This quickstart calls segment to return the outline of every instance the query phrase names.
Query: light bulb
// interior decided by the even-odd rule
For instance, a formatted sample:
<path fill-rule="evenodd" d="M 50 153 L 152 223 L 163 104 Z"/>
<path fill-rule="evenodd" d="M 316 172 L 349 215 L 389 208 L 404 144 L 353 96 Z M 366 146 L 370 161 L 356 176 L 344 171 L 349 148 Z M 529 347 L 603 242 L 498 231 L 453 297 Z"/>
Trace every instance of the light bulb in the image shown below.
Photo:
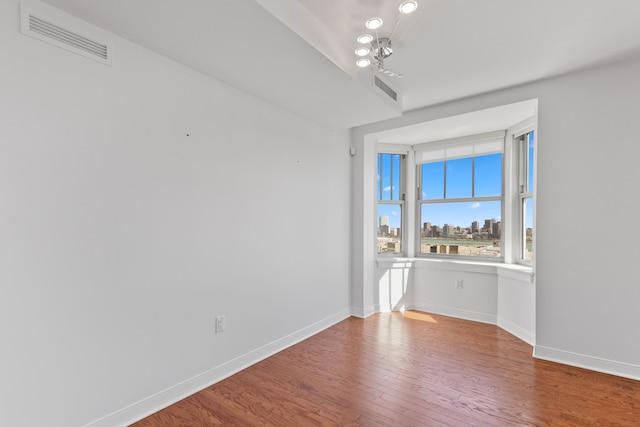
<path fill-rule="evenodd" d="M 357 42 L 362 44 L 366 44 L 370 43 L 373 39 L 373 36 L 372 36 L 368 34 L 363 34 L 357 38 Z"/>
<path fill-rule="evenodd" d="M 355 50 L 355 54 L 358 56 L 362 57 L 366 56 L 370 53 L 370 49 L 367 47 L 359 47 Z"/>
<path fill-rule="evenodd" d="M 399 11 L 404 14 L 408 14 L 412 13 L 417 9 L 418 5 L 416 1 L 404 1 L 399 7 Z"/>
<path fill-rule="evenodd" d="M 365 25 L 367 29 L 375 30 L 381 27 L 383 23 L 383 19 L 376 17 L 375 17 L 368 20 Z"/>
<path fill-rule="evenodd" d="M 364 68 L 370 65 L 371 63 L 370 59 L 366 58 L 358 58 L 356 61 L 356 65 L 361 68 Z"/>

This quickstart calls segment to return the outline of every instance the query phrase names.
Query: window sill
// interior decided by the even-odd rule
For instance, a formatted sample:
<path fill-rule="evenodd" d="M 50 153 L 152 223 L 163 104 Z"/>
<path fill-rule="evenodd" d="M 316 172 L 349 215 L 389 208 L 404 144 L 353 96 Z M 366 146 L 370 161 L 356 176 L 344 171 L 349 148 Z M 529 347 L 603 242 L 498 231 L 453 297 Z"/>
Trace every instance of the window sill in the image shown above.
<path fill-rule="evenodd" d="M 518 264 L 509 264 L 494 262 L 487 262 L 468 260 L 432 259 L 419 258 L 397 257 L 379 257 L 376 262 L 377 268 L 426 268 L 450 270 L 461 271 L 473 273 L 495 274 L 499 276 L 512 278 L 527 283 L 533 283 L 533 279 L 534 275 L 532 267 L 525 266 Z"/>

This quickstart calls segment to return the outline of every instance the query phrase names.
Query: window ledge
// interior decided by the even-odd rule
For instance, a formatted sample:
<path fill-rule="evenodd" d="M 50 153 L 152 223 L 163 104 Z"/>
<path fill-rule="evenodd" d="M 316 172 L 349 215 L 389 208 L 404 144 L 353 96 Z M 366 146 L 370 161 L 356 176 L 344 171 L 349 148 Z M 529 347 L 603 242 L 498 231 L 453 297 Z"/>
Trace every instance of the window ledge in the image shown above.
<path fill-rule="evenodd" d="M 531 267 L 518 264 L 500 264 L 497 271 L 499 276 L 507 277 L 521 281 L 527 283 L 533 283 L 534 275 L 533 268 Z"/>
<path fill-rule="evenodd" d="M 533 283 L 534 272 L 531 267 L 515 264 L 507 264 L 495 262 L 487 262 L 467 260 L 432 259 L 400 257 L 386 257 L 377 259 L 376 264 L 377 268 L 428 268 L 461 271 L 475 273 L 496 274 L 499 276 L 507 277 L 528 283 Z"/>

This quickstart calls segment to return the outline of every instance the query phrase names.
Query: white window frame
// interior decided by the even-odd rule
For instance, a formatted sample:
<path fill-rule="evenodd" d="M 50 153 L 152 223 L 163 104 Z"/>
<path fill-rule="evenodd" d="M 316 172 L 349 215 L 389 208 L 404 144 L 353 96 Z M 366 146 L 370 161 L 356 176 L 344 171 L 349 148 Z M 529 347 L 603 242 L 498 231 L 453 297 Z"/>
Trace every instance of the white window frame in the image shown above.
<path fill-rule="evenodd" d="M 538 145 L 537 114 L 505 130 L 499 131 L 504 137 L 502 181 L 503 188 L 502 199 L 502 207 L 501 258 L 453 255 L 445 256 L 447 260 L 463 260 L 512 264 L 519 264 L 524 267 L 535 268 L 537 189 L 537 159 Z M 417 170 L 415 166 L 419 161 L 420 153 L 428 143 L 430 148 L 468 142 L 490 136 L 496 132 L 450 140 L 410 145 L 376 143 L 376 162 L 378 153 L 401 154 L 406 155 L 403 166 L 402 183 L 405 196 L 401 203 L 402 207 L 401 232 L 402 236 L 401 253 L 377 253 L 377 257 L 439 258 L 434 254 L 420 254 L 420 223 Z M 520 164 L 519 152 L 516 140 L 523 135 L 534 131 L 534 169 L 533 174 L 534 190 L 531 194 L 519 192 Z M 522 198 L 531 196 L 533 201 L 533 262 L 523 261 L 520 250 L 526 231 L 522 223 Z M 376 227 L 378 220 L 378 189 L 377 184 L 375 197 L 376 207 L 374 214 Z"/>
<path fill-rule="evenodd" d="M 537 129 L 535 116 L 513 126 L 507 130 L 507 144 L 505 148 L 511 164 L 511 175 L 506 191 L 510 200 L 508 217 L 510 218 L 508 252 L 505 256 L 505 263 L 520 264 L 524 266 L 532 267 L 535 260 L 536 223 L 535 218 L 536 213 L 537 147 Z M 526 260 L 523 256 L 523 249 L 526 242 L 526 226 L 524 222 L 524 214 L 523 203 L 526 198 L 532 200 L 533 206 L 533 260 Z M 533 191 L 525 191 L 527 180 L 528 155 L 526 135 L 532 132 L 534 133 L 533 186 Z"/>
<path fill-rule="evenodd" d="M 415 153 L 415 181 L 413 186 L 415 190 L 415 214 L 416 220 L 412 234 L 415 240 L 415 256 L 427 258 L 443 258 L 459 260 L 468 260 L 500 262 L 504 262 L 504 233 L 501 233 L 500 243 L 501 247 L 501 257 L 490 257 L 441 254 L 421 253 L 421 217 L 420 213 L 422 204 L 440 203 L 501 201 L 501 223 L 505 216 L 505 155 L 504 151 L 505 137 L 506 131 L 496 131 L 492 132 L 447 140 L 430 142 L 412 146 L 412 149 Z M 451 160 L 465 158 L 472 158 L 488 154 L 494 154 L 498 152 L 502 153 L 502 187 L 500 196 L 488 196 L 476 197 L 472 193 L 472 197 L 429 200 L 421 200 L 421 165 L 430 161 Z M 499 149 L 495 148 L 497 144 L 501 145 Z"/>
<path fill-rule="evenodd" d="M 400 165 L 401 169 L 400 178 L 400 200 L 379 200 L 380 190 L 377 181 L 375 188 L 376 194 L 375 198 L 376 202 L 376 207 L 375 218 L 376 230 L 379 226 L 378 222 L 379 216 L 379 211 L 378 206 L 382 204 L 391 205 L 399 205 L 401 210 L 400 227 L 400 231 L 401 243 L 400 252 L 378 252 L 376 247 L 377 256 L 382 257 L 395 257 L 407 255 L 407 243 L 408 232 L 412 228 L 408 226 L 407 203 L 406 191 L 407 187 L 407 159 L 409 152 L 409 147 L 403 145 L 389 144 L 378 144 L 376 155 L 376 176 L 379 172 L 378 165 L 378 159 L 380 154 L 395 154 L 402 155 Z M 378 236 L 376 232 L 376 246 Z"/>

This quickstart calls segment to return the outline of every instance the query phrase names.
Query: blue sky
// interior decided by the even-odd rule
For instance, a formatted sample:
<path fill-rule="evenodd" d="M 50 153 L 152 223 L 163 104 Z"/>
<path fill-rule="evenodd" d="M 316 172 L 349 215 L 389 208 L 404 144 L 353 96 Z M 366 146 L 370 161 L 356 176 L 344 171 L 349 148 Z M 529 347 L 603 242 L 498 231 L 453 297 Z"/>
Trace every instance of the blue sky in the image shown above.
<path fill-rule="evenodd" d="M 475 157 L 475 166 L 473 170 L 471 158 L 451 160 L 446 162 L 446 189 L 445 185 L 444 162 L 430 163 L 423 165 L 421 189 L 423 200 L 443 199 L 445 190 L 447 199 L 451 198 L 472 197 L 472 182 L 475 182 L 474 196 L 500 196 L 502 189 L 501 173 L 502 167 L 502 154 Z M 442 226 L 446 223 L 462 227 L 470 227 L 473 221 L 478 221 L 482 227 L 486 218 L 501 221 L 501 201 L 478 202 L 424 204 L 421 210 L 420 227 L 425 222 L 430 222 L 434 225 Z M 400 174 L 400 157 L 383 156 L 382 166 L 382 200 L 398 200 L 400 196 L 399 192 Z M 379 216 L 388 216 L 390 227 L 400 227 L 401 214 L 399 205 L 386 205 L 380 204 L 378 210 Z M 474 172 L 476 177 L 471 177 Z"/>

